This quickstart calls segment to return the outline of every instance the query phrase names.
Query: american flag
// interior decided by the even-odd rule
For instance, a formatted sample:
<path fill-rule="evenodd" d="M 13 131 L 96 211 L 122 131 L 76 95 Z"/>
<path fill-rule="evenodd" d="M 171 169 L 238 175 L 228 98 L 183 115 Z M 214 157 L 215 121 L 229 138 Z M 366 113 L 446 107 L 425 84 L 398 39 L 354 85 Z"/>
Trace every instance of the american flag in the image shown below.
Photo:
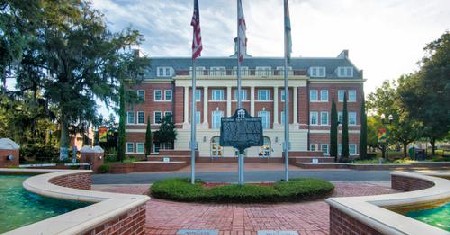
<path fill-rule="evenodd" d="M 239 43 L 238 47 L 239 57 L 239 62 L 242 63 L 244 58 L 244 53 L 245 55 L 246 51 L 247 42 L 245 33 L 246 29 L 245 19 L 244 18 L 242 6 L 242 0 L 238 0 L 238 37 Z"/>
<path fill-rule="evenodd" d="M 198 0 L 194 0 L 194 10 L 190 25 L 193 27 L 193 32 L 192 51 L 192 59 L 194 60 L 198 57 L 200 56 L 202 49 L 202 45 L 200 29 L 199 11 L 198 4 Z"/>

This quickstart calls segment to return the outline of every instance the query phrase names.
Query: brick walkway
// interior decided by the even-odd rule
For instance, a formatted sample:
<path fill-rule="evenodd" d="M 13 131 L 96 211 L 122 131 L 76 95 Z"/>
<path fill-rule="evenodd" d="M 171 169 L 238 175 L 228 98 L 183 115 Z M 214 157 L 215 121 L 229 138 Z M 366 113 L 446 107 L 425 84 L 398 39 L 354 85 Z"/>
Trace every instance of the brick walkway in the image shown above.
<path fill-rule="evenodd" d="M 264 204 L 214 204 L 182 203 L 156 199 L 152 199 L 147 202 L 146 207 L 146 234 L 158 235 L 159 234 L 176 234 L 179 229 L 210 229 L 219 230 L 219 234 L 236 235 L 256 235 L 258 230 L 284 230 L 295 231 L 299 234 L 303 235 L 318 234 L 329 234 L 329 206 L 322 200 L 298 203 Z M 391 189 L 386 182 L 333 182 L 335 186 L 335 191 L 332 197 L 373 195 L 397 192 Z M 143 194 L 148 192 L 148 185 L 93 185 L 93 189 L 97 190 L 126 193 Z"/>

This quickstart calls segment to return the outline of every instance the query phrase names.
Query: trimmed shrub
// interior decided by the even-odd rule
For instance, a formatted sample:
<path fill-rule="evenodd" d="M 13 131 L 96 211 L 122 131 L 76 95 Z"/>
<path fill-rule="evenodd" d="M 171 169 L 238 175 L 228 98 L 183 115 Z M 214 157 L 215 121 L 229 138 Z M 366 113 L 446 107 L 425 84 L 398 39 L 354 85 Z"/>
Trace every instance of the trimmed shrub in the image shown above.
<path fill-rule="evenodd" d="M 252 184 L 238 185 L 232 184 L 210 187 L 206 187 L 204 182 L 199 181 L 191 185 L 189 179 L 168 179 L 166 180 L 158 181 L 153 184 L 150 191 L 152 197 L 156 198 L 173 200 L 177 201 L 194 202 L 236 203 L 262 203 L 285 202 L 292 202 L 322 198 L 330 196 L 334 189 L 334 185 L 327 181 L 316 179 L 294 179 L 287 182 L 281 181 L 266 185 L 258 185 Z"/>
<path fill-rule="evenodd" d="M 110 170 L 110 165 L 108 164 L 103 164 L 99 166 L 98 171 L 100 173 L 108 173 Z"/>

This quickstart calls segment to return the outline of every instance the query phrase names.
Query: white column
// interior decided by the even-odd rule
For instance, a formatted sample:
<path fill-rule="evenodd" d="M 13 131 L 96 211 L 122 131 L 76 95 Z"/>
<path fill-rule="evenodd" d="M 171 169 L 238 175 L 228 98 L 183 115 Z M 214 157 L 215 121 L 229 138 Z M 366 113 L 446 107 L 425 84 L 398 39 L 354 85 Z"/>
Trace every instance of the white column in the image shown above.
<path fill-rule="evenodd" d="M 203 124 L 207 124 L 208 122 L 208 87 L 206 86 L 204 87 L 203 104 L 203 117 L 204 121 Z"/>
<path fill-rule="evenodd" d="M 279 91 L 278 87 L 275 86 L 273 89 L 274 91 L 274 96 L 273 100 L 274 104 L 274 116 L 273 125 L 274 127 L 279 124 L 279 106 L 278 104 L 279 102 L 278 96 L 279 97 L 278 89 Z"/>
<path fill-rule="evenodd" d="M 185 124 L 189 123 L 189 86 L 185 86 L 184 89 L 184 122 Z"/>
<path fill-rule="evenodd" d="M 250 114 L 253 118 L 255 115 L 255 87 L 253 86 L 251 86 L 250 103 L 250 107 L 251 105 L 250 110 L 251 108 L 250 113 Z"/>
<path fill-rule="evenodd" d="M 293 124 L 297 124 L 298 116 L 298 87 L 294 86 L 293 89 Z"/>
<path fill-rule="evenodd" d="M 232 102 L 231 101 L 232 99 L 231 94 L 232 88 L 231 86 L 227 86 L 227 91 L 226 98 L 227 108 L 226 113 L 227 117 L 230 117 L 232 115 L 231 112 L 231 106 Z"/>

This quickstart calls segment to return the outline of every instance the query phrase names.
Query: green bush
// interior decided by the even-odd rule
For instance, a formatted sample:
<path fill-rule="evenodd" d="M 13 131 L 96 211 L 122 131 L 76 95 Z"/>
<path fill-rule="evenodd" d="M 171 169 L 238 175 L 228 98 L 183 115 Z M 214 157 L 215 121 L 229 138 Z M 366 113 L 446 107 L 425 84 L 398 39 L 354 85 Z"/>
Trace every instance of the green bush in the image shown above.
<path fill-rule="evenodd" d="M 54 162 L 58 160 L 59 158 L 59 150 L 57 147 L 50 145 L 43 145 L 35 144 L 33 145 L 25 145 L 21 146 L 19 150 L 20 158 L 21 161 L 25 161 L 48 162 Z"/>
<path fill-rule="evenodd" d="M 151 188 L 151 197 L 178 201 L 195 202 L 237 203 L 261 203 L 295 201 L 307 200 L 328 197 L 333 191 L 334 185 L 327 181 L 316 179 L 294 179 L 287 182 L 280 181 L 270 185 L 256 185 L 252 184 L 238 185 L 226 185 L 211 187 L 205 187 L 203 182 L 199 181 L 194 184 L 190 183 L 189 179 L 169 179 L 158 181 L 153 184 Z"/>
<path fill-rule="evenodd" d="M 110 170 L 110 165 L 108 164 L 103 164 L 99 166 L 98 171 L 100 173 L 108 173 Z"/>

